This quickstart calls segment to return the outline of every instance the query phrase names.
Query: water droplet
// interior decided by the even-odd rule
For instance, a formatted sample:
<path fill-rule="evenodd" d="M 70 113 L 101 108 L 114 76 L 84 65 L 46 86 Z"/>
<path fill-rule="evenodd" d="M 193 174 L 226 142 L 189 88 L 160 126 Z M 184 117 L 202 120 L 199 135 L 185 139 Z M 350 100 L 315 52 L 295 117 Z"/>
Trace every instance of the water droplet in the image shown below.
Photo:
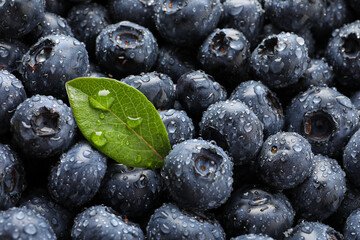
<path fill-rule="evenodd" d="M 350 99 L 344 96 L 337 96 L 336 99 L 338 103 L 348 108 L 351 108 L 352 107 L 352 103 L 351 103 Z"/>
<path fill-rule="evenodd" d="M 133 118 L 133 117 L 128 116 L 127 119 L 126 124 L 127 122 L 127 125 L 131 128 L 135 128 L 139 126 L 142 122 L 143 119 L 140 117 Z"/>
<path fill-rule="evenodd" d="M 170 228 L 164 223 L 160 225 L 160 230 L 165 234 L 171 233 L 170 232 Z"/>
<path fill-rule="evenodd" d="M 17 219 L 20 220 L 24 219 L 25 215 L 25 214 L 21 211 L 17 213 L 16 216 Z"/>
<path fill-rule="evenodd" d="M 95 146 L 100 147 L 104 146 L 107 142 L 107 139 L 105 137 L 105 133 L 102 131 L 99 131 L 92 133 L 91 138 L 92 141 Z"/>
<path fill-rule="evenodd" d="M 104 113 L 100 113 L 99 117 L 101 118 L 99 119 L 104 119 L 105 116 Z"/>
<path fill-rule="evenodd" d="M 34 224 L 31 223 L 27 225 L 24 227 L 24 230 L 27 234 L 32 235 L 36 234 L 37 230 Z"/>
<path fill-rule="evenodd" d="M 313 101 L 312 99 L 313 103 L 317 104 L 321 102 L 321 100 L 322 100 L 320 96 L 316 95 L 313 99 Z"/>
<path fill-rule="evenodd" d="M 86 158 L 90 158 L 92 151 L 88 150 L 86 150 L 83 152 L 83 156 Z"/>
<path fill-rule="evenodd" d="M 293 147 L 293 148 L 295 152 L 299 152 L 302 151 L 302 146 L 298 144 L 295 144 Z"/>
<path fill-rule="evenodd" d="M 11 83 L 13 86 L 19 89 L 23 87 L 22 83 L 18 80 L 13 80 Z M 1 86 L 1 82 L 0 84 Z"/>
<path fill-rule="evenodd" d="M 175 121 L 170 121 L 170 122 L 167 126 L 167 128 L 168 132 L 172 134 L 175 133 L 177 128 L 176 123 Z"/>
<path fill-rule="evenodd" d="M 109 109 L 112 105 L 115 100 L 112 93 L 108 90 L 104 89 L 105 90 L 101 90 L 93 97 L 89 96 L 89 102 L 90 106 L 96 109 L 105 110 L 105 111 Z"/>
<path fill-rule="evenodd" d="M 276 48 L 279 52 L 283 51 L 286 47 L 286 43 L 282 41 L 279 41 L 276 47 Z"/>
<path fill-rule="evenodd" d="M 246 123 L 244 126 L 245 133 L 246 132 L 248 133 L 252 131 L 253 127 L 251 123 Z"/>

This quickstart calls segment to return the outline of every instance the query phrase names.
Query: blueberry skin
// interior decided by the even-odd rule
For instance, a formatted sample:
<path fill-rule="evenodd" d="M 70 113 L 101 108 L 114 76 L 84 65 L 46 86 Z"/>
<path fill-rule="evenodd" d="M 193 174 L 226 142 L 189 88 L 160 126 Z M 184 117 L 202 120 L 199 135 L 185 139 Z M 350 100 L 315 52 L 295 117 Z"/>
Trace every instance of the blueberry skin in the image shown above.
<path fill-rule="evenodd" d="M 23 208 L 19 208 L 15 207 L 9 209 L 5 211 L 0 212 L 0 222 L 3 224 L 0 224 L 0 237 L 3 239 L 18 239 L 27 240 L 38 239 L 57 240 L 56 236 L 48 221 L 37 213 L 29 209 Z"/>
<path fill-rule="evenodd" d="M 226 0 L 223 4 L 223 10 L 224 8 L 222 23 L 221 25 L 226 28 L 233 28 L 238 30 L 244 34 L 251 45 L 255 47 L 264 23 L 264 18 L 265 12 L 262 7 L 258 0 Z"/>
<path fill-rule="evenodd" d="M 45 10 L 49 12 L 51 12 L 61 16 L 64 16 L 68 10 L 69 6 L 69 1 L 61 0 L 46 0 Z"/>
<path fill-rule="evenodd" d="M 313 239 L 321 240 L 325 240 L 329 239 L 334 240 L 342 240 L 344 239 L 343 235 L 335 230 L 331 227 L 322 223 L 318 222 L 310 222 L 304 221 L 302 222 L 301 222 L 293 228 L 290 229 L 284 233 L 285 237 L 284 240 L 315 240 Z M 349 238 L 344 238 L 347 239 Z"/>
<path fill-rule="evenodd" d="M 70 208 L 81 206 L 91 200 L 99 190 L 107 168 L 107 158 L 92 147 L 86 142 L 80 142 L 71 147 L 68 151 L 61 155 L 60 160 L 51 170 L 48 182 L 48 190 L 54 201 L 67 207 Z"/>
<path fill-rule="evenodd" d="M 298 134 L 293 132 L 279 132 L 267 138 L 267 139 L 264 143 L 258 157 L 256 164 L 258 168 L 259 176 L 262 178 L 263 182 L 277 189 L 288 189 L 296 186 L 303 182 L 306 178 L 310 176 L 313 166 L 313 155 L 310 143 L 304 138 Z"/>
<path fill-rule="evenodd" d="M 133 168 L 117 163 L 110 163 L 109 166 L 98 193 L 98 197 L 102 200 L 103 203 L 129 218 L 137 218 L 143 216 L 153 208 L 157 203 L 161 195 L 163 186 L 161 177 L 159 173 L 152 169 Z"/>
<path fill-rule="evenodd" d="M 227 94 L 224 88 L 209 75 L 200 69 L 196 71 L 192 71 L 184 74 L 178 79 L 176 87 L 176 98 L 181 104 L 184 108 L 189 116 L 196 120 L 200 119 L 202 114 L 210 105 L 219 101 L 225 100 L 227 98 Z"/>
<path fill-rule="evenodd" d="M 222 29 L 217 29 L 210 34 L 201 45 L 198 54 L 198 60 L 205 71 L 214 77 L 222 84 L 230 88 L 234 88 L 236 86 L 247 77 L 248 73 L 250 57 L 250 45 L 243 33 L 237 30 L 229 28 L 224 28 Z"/>
<path fill-rule="evenodd" d="M 28 50 L 28 47 L 22 42 L 16 39 L 0 39 L 0 69 L 3 70 L 7 70 L 11 72 L 17 71 L 20 65 L 22 57 Z"/>
<path fill-rule="evenodd" d="M 102 68 L 119 79 L 127 76 L 131 74 L 139 74 L 142 72 L 147 72 L 152 68 L 156 61 L 158 53 L 158 45 L 156 40 L 152 33 L 146 28 L 134 23 L 127 21 L 123 21 L 118 23 L 110 25 L 101 31 L 96 40 L 96 57 L 99 64 Z"/>
<path fill-rule="evenodd" d="M 333 31 L 332 37 L 329 41 L 326 49 L 325 56 L 328 62 L 334 69 L 334 71 L 337 76 L 336 80 L 338 84 L 344 87 L 354 89 L 354 88 L 358 89 L 360 87 L 360 83 L 358 80 L 360 77 L 360 68 L 358 67 L 360 64 L 360 59 L 359 55 L 360 51 L 359 45 L 360 43 L 360 21 L 358 20 L 356 21 L 345 25 L 338 29 Z"/>
<path fill-rule="evenodd" d="M 313 159 L 313 170 L 309 177 L 302 183 L 296 187 L 290 190 L 289 194 L 291 202 L 299 217 L 303 218 L 310 221 L 322 221 L 328 217 L 337 210 L 343 200 L 346 189 L 345 174 L 336 160 L 320 155 L 315 155 Z"/>
<path fill-rule="evenodd" d="M 73 220 L 73 214 L 65 208 L 54 202 L 46 195 L 42 194 L 38 195 L 36 194 L 32 196 L 26 201 L 19 206 L 31 210 L 32 210 L 39 214 L 47 220 L 54 231 L 58 239 L 70 239 L 70 231 Z"/>
<path fill-rule="evenodd" d="M 188 72 L 196 70 L 196 63 L 194 54 L 190 50 L 175 46 L 174 45 L 164 44 L 159 48 L 159 52 L 158 56 L 157 61 L 154 67 L 156 71 L 166 74 L 171 77 L 171 78 L 175 84 L 180 77 L 180 76 Z"/>
<path fill-rule="evenodd" d="M 32 42 L 32 43 L 36 43 L 38 39 L 39 39 L 48 35 L 65 35 L 73 37 L 72 29 L 70 27 L 67 21 L 67 20 L 60 16 L 53 13 L 47 12 L 45 12 L 43 17 L 42 19 L 37 26 L 30 33 L 30 38 Z"/>
<path fill-rule="evenodd" d="M 175 100 L 175 90 L 174 85 L 172 79 L 168 75 L 156 72 L 150 72 L 148 73 L 143 73 L 140 75 L 132 75 L 125 78 L 121 79 L 122 82 L 127 84 L 137 89 L 145 95 L 150 102 L 154 105 L 156 109 L 167 109 L 172 108 Z"/>
<path fill-rule="evenodd" d="M 231 101 L 227 100 L 228 101 L 221 101 L 211 105 L 203 114 L 202 120 L 199 124 L 201 137 L 208 140 L 214 140 L 217 144 L 225 150 L 228 151 L 233 159 L 235 165 L 245 165 L 255 158 L 260 150 L 263 143 L 263 125 L 251 109 L 242 102 L 235 100 Z"/>
<path fill-rule="evenodd" d="M 310 61 L 307 69 L 303 75 L 299 80 L 300 90 L 305 91 L 312 85 L 315 86 L 319 86 L 323 85 L 332 86 L 333 84 L 334 77 L 333 68 L 325 61 L 327 60 L 323 58 L 321 59 L 311 59 Z"/>
<path fill-rule="evenodd" d="M 168 190 L 173 199 L 177 202 L 179 206 L 199 210 L 203 210 L 215 208 L 224 203 L 229 197 L 232 190 L 232 186 L 233 180 L 232 175 L 233 163 L 227 154 L 219 147 L 205 140 L 191 139 L 175 145 L 165 159 L 165 163 L 161 170 L 161 175 Z"/>
<path fill-rule="evenodd" d="M 308 65 L 309 60 L 307 47 L 303 38 L 293 33 L 283 32 L 279 34 L 266 37 L 255 49 L 252 54 L 250 64 L 256 76 L 266 85 L 270 88 L 282 88 L 290 85 L 296 83 L 306 70 Z"/>
<path fill-rule="evenodd" d="M 231 93 L 229 100 L 237 100 L 241 101 L 247 105 L 255 114 L 258 118 L 264 125 L 264 137 L 266 138 L 271 135 L 275 134 L 283 129 L 285 123 L 285 119 L 282 107 L 280 102 L 275 93 L 262 83 L 257 81 L 250 80 L 242 83 Z"/>
<path fill-rule="evenodd" d="M 35 95 L 30 98 L 28 98 L 18 106 L 13 116 L 10 121 L 10 128 L 12 135 L 12 142 L 24 155 L 31 158 L 44 159 L 59 155 L 67 149 L 73 143 L 76 125 L 74 117 L 71 108 L 69 107 L 61 101 L 51 96 Z"/>
<path fill-rule="evenodd" d="M 16 77 L 12 74 L 5 70 L 0 70 L 0 127 L 0 135 L 4 134 L 9 132 L 10 126 L 10 120 L 12 116 L 18 105 L 24 101 L 27 97 L 24 87 L 21 81 Z"/>
<path fill-rule="evenodd" d="M 356 209 L 358 210 L 354 210 L 347 219 L 345 224 L 343 233 L 346 240 L 356 240 L 360 239 L 360 229 L 359 225 L 360 221 L 360 209 Z"/>
<path fill-rule="evenodd" d="M 96 3 L 84 3 L 73 6 L 69 11 L 66 18 L 68 22 L 71 27 L 76 39 L 80 41 L 85 43 L 87 51 L 91 57 L 95 57 L 95 48 L 96 38 L 103 29 L 107 27 L 110 23 L 108 10 L 103 6 Z"/>
<path fill-rule="evenodd" d="M 297 1 L 293 0 L 289 1 L 265 0 L 264 7 L 267 16 L 270 20 L 273 23 L 279 28 L 288 31 L 292 31 L 297 32 L 302 29 L 309 28 L 313 25 L 320 21 L 324 12 L 324 2 L 320 0 L 313 0 Z M 286 21 L 283 20 L 286 19 Z"/>
<path fill-rule="evenodd" d="M 229 239 L 231 240 L 275 240 L 272 238 L 264 235 L 258 234 L 245 234 L 247 235 L 243 235 L 233 238 Z"/>
<path fill-rule="evenodd" d="M 360 91 L 355 91 L 357 92 L 353 93 L 350 99 L 354 106 L 357 111 L 358 111 L 360 117 Z"/>
<path fill-rule="evenodd" d="M 71 236 L 73 240 L 99 239 L 106 240 L 119 239 L 144 240 L 144 234 L 138 225 L 128 221 L 120 216 L 119 214 L 109 207 L 101 205 L 98 205 L 87 208 L 83 212 L 79 213 L 75 219 L 71 232 Z"/>
<path fill-rule="evenodd" d="M 220 224 L 215 219 L 211 219 L 201 213 L 183 210 L 174 204 L 170 203 L 164 203 L 160 208 L 156 209 L 154 213 L 151 217 L 146 228 L 147 232 L 147 239 L 150 240 L 161 239 L 165 240 L 178 239 L 212 239 L 225 240 L 225 233 Z"/>
<path fill-rule="evenodd" d="M 355 185 L 356 187 L 360 187 L 360 182 L 358 173 L 360 169 L 360 164 L 358 160 L 360 156 L 360 147 L 359 145 L 360 141 L 359 136 L 360 138 L 360 130 L 357 130 L 351 137 L 348 143 L 347 143 L 343 152 L 343 162 L 342 160 L 344 170 L 346 173 L 347 178 L 349 179 L 351 183 Z"/>
<path fill-rule="evenodd" d="M 23 36 L 31 31 L 41 20 L 44 14 L 45 4 L 45 0 L 26 0 L 28 1 L 20 0 L 13 0 L 9 1 L 5 1 L 1 4 L 0 11 L 0 35 L 9 38 L 18 38 Z"/>
<path fill-rule="evenodd" d="M 290 132 L 297 132 L 308 140 L 312 146 L 312 151 L 317 154 L 327 155 L 331 157 L 340 157 L 342 152 L 338 150 L 343 149 L 343 148 L 353 133 L 357 130 L 359 120 L 357 112 L 349 98 L 343 95 L 334 89 L 324 86 L 326 87 L 312 87 L 303 93 L 301 93 L 293 99 L 286 112 L 286 129 Z"/>
<path fill-rule="evenodd" d="M 114 22 L 118 22 L 126 20 L 130 21 L 151 29 L 155 29 L 154 12 L 154 8 L 156 1 L 148 0 L 131 0 L 133 1 L 125 0 L 109 0 L 108 3 L 111 16 Z"/>
<path fill-rule="evenodd" d="M 57 98 L 63 99 L 67 99 L 65 84 L 68 81 L 78 77 L 85 76 L 88 70 L 89 61 L 88 54 L 83 43 L 72 37 L 63 35 L 49 35 L 43 38 L 42 38 L 35 44 L 31 46 L 29 51 L 22 57 L 22 63 L 20 71 L 23 77 L 23 82 L 26 90 L 33 94 L 51 95 Z"/>
<path fill-rule="evenodd" d="M 173 146 L 176 144 L 184 141 L 193 138 L 195 134 L 195 130 L 193 122 L 191 118 L 189 118 L 185 111 L 181 110 L 170 109 L 165 111 L 160 111 L 159 114 L 166 128 L 171 146 Z"/>
<path fill-rule="evenodd" d="M 237 236 L 243 234 L 264 234 L 279 240 L 283 232 L 292 226 L 295 213 L 290 203 L 287 199 L 285 195 L 279 192 L 277 193 L 271 193 L 255 187 L 250 188 L 240 189 L 234 192 L 231 197 L 225 205 L 223 212 L 223 224 L 225 231 L 226 229 L 227 236 Z"/>
<path fill-rule="evenodd" d="M 222 6 L 219 0 L 181 0 L 175 2 L 171 0 L 160 0 L 156 2 L 155 8 L 155 21 L 156 27 L 161 36 L 173 44 L 180 46 L 192 47 L 197 45 L 214 30 L 219 22 L 222 10 Z"/>
<path fill-rule="evenodd" d="M 22 161 L 20 159 L 16 153 L 11 149 L 9 145 L 5 145 L 0 143 L 0 173 L 1 177 L 0 184 L 1 188 L 0 199 L 0 210 L 5 210 L 15 206 L 19 200 L 21 196 L 27 185 L 25 177 L 25 173 Z"/>

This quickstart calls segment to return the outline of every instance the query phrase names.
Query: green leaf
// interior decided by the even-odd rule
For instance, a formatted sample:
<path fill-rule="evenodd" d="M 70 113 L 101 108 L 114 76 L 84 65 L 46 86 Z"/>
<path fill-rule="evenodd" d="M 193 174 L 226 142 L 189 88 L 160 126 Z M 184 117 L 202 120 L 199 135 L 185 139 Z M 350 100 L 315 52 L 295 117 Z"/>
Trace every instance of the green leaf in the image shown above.
<path fill-rule="evenodd" d="M 162 166 L 164 162 L 164 157 L 167 155 L 171 148 L 167 133 L 164 125 L 157 111 L 151 102 L 138 90 L 114 79 L 104 78 L 89 78 L 85 77 L 75 79 L 66 83 L 66 88 L 70 103 L 77 123 L 82 133 L 89 141 L 94 146 L 103 153 L 113 159 L 128 166 L 135 167 L 143 167 L 158 168 Z"/>

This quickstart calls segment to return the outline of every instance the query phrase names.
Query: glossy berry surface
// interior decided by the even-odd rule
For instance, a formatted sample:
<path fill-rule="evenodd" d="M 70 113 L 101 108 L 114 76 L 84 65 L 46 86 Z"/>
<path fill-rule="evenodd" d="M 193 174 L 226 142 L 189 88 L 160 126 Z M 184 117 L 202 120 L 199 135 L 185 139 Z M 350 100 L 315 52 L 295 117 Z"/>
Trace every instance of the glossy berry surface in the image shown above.
<path fill-rule="evenodd" d="M 258 234 L 245 234 L 247 235 L 243 235 L 233 238 L 230 239 L 232 240 L 275 240 L 272 238 L 264 235 Z"/>
<path fill-rule="evenodd" d="M 358 187 L 360 186 L 360 182 L 357 174 L 360 168 L 359 158 L 360 150 L 359 140 L 360 132 L 358 129 L 351 137 L 349 141 L 345 147 L 343 157 L 343 162 L 342 160 L 344 170 L 345 170 L 347 178 L 356 186 Z"/>
<path fill-rule="evenodd" d="M 177 203 L 180 206 L 192 209 L 203 210 L 215 208 L 224 203 L 229 197 L 232 190 L 232 175 L 233 163 L 227 154 L 219 147 L 207 141 L 203 140 L 192 139 L 180 143 L 174 146 L 172 150 L 165 159 L 165 163 L 161 170 L 161 175 L 170 194 Z"/>
<path fill-rule="evenodd" d="M 164 203 L 160 208 L 156 209 L 154 213 L 151 217 L 147 226 L 147 239 L 151 240 L 160 239 L 218 239 L 225 239 L 225 235 L 224 231 L 219 223 L 214 219 L 209 218 L 206 216 L 200 213 L 179 209 L 175 204 L 169 203 Z"/>
<path fill-rule="evenodd" d="M 284 240 L 296 240 L 300 239 L 305 240 L 320 239 L 343 240 L 344 238 L 341 233 L 338 232 L 329 226 L 321 223 L 319 222 L 311 222 L 303 221 L 297 225 L 293 228 L 290 229 L 284 233 L 285 237 Z M 346 238 L 344 239 L 348 239 L 350 238 Z"/>
<path fill-rule="evenodd" d="M 20 65 L 22 56 L 28 51 L 28 48 L 23 42 L 16 39 L 11 39 L 7 38 L 5 39 L 1 39 L 0 42 L 0 69 L 3 70 L 7 70 L 11 72 L 17 71 Z"/>

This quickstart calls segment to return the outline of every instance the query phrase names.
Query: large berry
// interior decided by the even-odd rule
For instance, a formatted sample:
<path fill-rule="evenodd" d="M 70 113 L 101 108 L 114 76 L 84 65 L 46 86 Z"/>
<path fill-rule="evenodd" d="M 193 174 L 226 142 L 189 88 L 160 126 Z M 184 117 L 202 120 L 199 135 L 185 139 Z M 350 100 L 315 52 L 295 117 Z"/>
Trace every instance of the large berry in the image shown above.
<path fill-rule="evenodd" d="M 360 170 L 360 163 L 359 159 L 360 155 L 360 130 L 357 130 L 351 138 L 345 147 L 343 154 L 343 166 L 346 173 L 347 178 L 357 187 L 360 187 L 360 180 L 358 174 Z"/>
<path fill-rule="evenodd" d="M 322 240 L 342 240 L 344 239 L 341 233 L 338 232 L 331 227 L 322 223 L 318 222 L 309 222 L 303 221 L 297 225 L 293 228 L 290 229 L 284 233 L 285 236 L 284 240 L 315 240 L 313 239 Z M 347 240 L 350 238 L 344 238 Z"/>

